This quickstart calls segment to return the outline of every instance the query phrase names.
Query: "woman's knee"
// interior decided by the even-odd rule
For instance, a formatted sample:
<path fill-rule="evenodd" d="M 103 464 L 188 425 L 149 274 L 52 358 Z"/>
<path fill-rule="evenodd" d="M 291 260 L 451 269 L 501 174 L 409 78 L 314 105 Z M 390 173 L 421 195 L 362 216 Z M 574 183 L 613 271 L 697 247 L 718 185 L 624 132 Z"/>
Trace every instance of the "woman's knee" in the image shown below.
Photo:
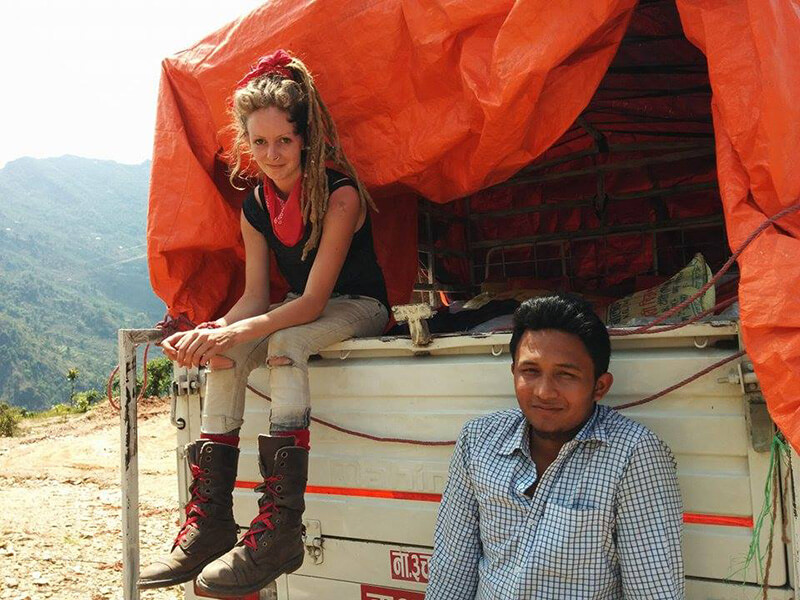
<path fill-rule="evenodd" d="M 299 365 L 306 362 L 308 357 L 308 344 L 297 332 L 293 332 L 290 327 L 289 329 L 277 331 L 270 337 L 266 363 L 270 366 L 286 366 Z"/>

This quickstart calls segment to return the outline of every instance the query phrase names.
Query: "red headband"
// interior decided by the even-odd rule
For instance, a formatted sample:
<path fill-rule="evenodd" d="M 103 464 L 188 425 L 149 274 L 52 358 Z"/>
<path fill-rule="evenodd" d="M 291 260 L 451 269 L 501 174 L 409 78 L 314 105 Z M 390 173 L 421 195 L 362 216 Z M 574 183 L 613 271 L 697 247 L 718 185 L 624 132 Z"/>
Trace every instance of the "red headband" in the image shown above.
<path fill-rule="evenodd" d="M 284 50 L 280 49 L 270 55 L 262 57 L 258 62 L 237 84 L 235 88 L 237 90 L 243 88 L 252 80 L 263 75 L 270 74 L 278 74 L 285 78 L 292 79 L 292 74 L 288 66 L 293 58 Z"/>

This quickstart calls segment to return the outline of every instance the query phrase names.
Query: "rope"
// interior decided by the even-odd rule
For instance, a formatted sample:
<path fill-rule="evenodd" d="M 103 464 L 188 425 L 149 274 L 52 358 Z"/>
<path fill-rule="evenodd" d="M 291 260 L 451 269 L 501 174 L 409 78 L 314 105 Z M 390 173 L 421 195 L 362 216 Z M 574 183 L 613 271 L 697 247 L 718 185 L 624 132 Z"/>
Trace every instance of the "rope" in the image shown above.
<path fill-rule="evenodd" d="M 151 343 L 148 343 L 145 347 L 143 358 L 144 365 L 145 365 L 143 377 L 143 382 L 139 393 L 136 399 L 137 405 L 142 399 L 148 384 L 147 361 L 148 354 Z M 118 411 L 120 410 L 120 405 L 114 401 L 112 393 L 113 379 L 120 369 L 118 364 L 111 373 L 107 382 L 107 397 L 109 402 L 114 409 Z M 123 393 L 120 390 L 120 395 Z"/>
<path fill-rule="evenodd" d="M 736 297 L 732 297 L 717 304 L 713 307 L 695 315 L 688 319 L 679 323 L 647 330 L 643 331 L 638 330 L 618 329 L 614 328 L 608 330 L 609 336 L 614 337 L 622 337 L 637 334 L 643 334 L 660 333 L 675 330 L 687 326 L 700 320 L 710 315 L 721 311 L 735 303 L 739 299 Z M 649 324 L 643 327 L 651 327 Z"/>
<path fill-rule="evenodd" d="M 800 202 L 782 210 L 762 222 L 743 242 L 715 275 L 693 295 L 658 317 L 649 324 L 630 330 L 616 330 L 609 331 L 609 335 L 624 336 L 644 333 L 662 323 L 688 306 L 707 292 L 731 267 L 736 260 L 752 241 L 771 225 L 781 219 L 800 210 Z"/>
<path fill-rule="evenodd" d="M 707 292 L 729 269 L 750 243 L 772 224 L 790 214 L 800 211 L 800 202 L 780 211 L 760 224 L 743 242 L 714 276 L 693 295 L 661 315 L 649 324 L 633 329 L 609 329 L 609 336 L 621 337 L 646 333 L 657 333 L 675 330 L 684 327 L 733 304 L 738 298 L 730 298 L 680 323 L 654 328 L 682 310 Z M 348 435 L 379 442 L 429 446 L 447 446 L 455 444 L 455 440 L 431 441 L 377 436 L 349 429 L 316 417 L 311 417 L 311 421 Z M 640 400 L 616 406 L 614 410 L 622 410 L 651 402 L 696 380 L 717 368 L 745 355 L 745 351 L 740 351 L 659 392 Z M 164 338 L 176 332 L 194 328 L 195 324 L 183 315 L 173 319 L 168 313 L 163 320 L 154 326 L 165 330 Z M 109 402 L 118 411 L 120 407 L 113 401 L 111 390 L 113 377 L 119 370 L 118 364 L 109 377 L 107 391 Z M 147 381 L 147 354 L 150 344 L 145 347 L 144 360 L 144 382 L 136 402 L 142 399 Z M 248 384 L 246 388 L 270 403 L 272 398 Z"/>
<path fill-rule="evenodd" d="M 171 317 L 167 312 L 163 319 L 154 325 L 152 329 L 161 329 L 164 333 L 162 340 L 176 332 L 190 330 L 195 328 L 195 324 L 183 314 L 176 318 Z M 119 371 L 119 363 L 111 372 L 107 381 L 106 391 L 109 403 L 115 410 L 120 411 L 120 405 L 114 400 L 112 392 L 113 380 Z M 151 344 L 149 342 L 145 348 L 143 356 L 144 367 L 143 384 L 139 394 L 136 400 L 137 403 L 142 399 L 147 386 L 148 377 L 147 370 L 147 360 L 149 349 Z"/>
<path fill-rule="evenodd" d="M 645 404 L 657 399 L 696 380 L 719 367 L 743 356 L 746 351 L 739 351 L 705 368 L 691 376 L 657 393 L 640 400 L 620 405 L 613 407 L 617 410 L 621 410 Z"/>
<path fill-rule="evenodd" d="M 349 429 L 325 420 L 312 416 L 311 421 L 348 435 L 383 443 L 395 443 L 424 446 L 455 446 L 456 440 L 432 441 L 377 436 Z M 746 352 L 740 351 L 713 364 L 685 379 L 657 393 L 637 401 L 612 407 L 616 410 L 622 410 L 651 402 L 671 392 L 696 380 L 719 367 L 743 356 Z M 256 395 L 270 402 L 272 398 L 247 383 L 247 388 Z"/>
<path fill-rule="evenodd" d="M 787 458 L 789 453 L 789 446 L 780 433 L 774 435 L 771 443 L 769 465 L 764 488 L 764 500 L 759 514 L 755 521 L 751 538 L 747 553 L 740 568 L 730 575 L 727 579 L 732 579 L 739 575 L 746 579 L 748 569 L 753 565 L 756 569 L 756 574 L 762 583 L 762 597 L 766 599 L 769 585 L 769 575 L 772 563 L 774 542 L 774 528 L 777 516 L 778 500 L 778 495 L 780 483 L 778 472 L 781 460 Z M 768 539 L 766 549 L 762 551 L 761 541 L 764 525 L 768 525 Z"/>
<path fill-rule="evenodd" d="M 369 434 L 348 429 L 317 417 L 312 416 L 311 421 L 349 435 L 379 442 L 408 444 L 426 446 L 446 446 L 455 445 L 455 440 L 441 441 L 430 441 L 376 436 Z M 247 388 L 256 395 L 270 402 L 272 401 L 270 396 L 267 395 L 248 384 Z"/>

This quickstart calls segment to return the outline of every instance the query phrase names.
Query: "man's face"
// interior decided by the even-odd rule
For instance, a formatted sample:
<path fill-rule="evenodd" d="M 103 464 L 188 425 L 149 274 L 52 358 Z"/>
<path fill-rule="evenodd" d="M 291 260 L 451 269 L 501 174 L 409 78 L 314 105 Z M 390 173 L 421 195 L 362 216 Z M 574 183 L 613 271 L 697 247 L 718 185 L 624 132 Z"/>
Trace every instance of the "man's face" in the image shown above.
<path fill-rule="evenodd" d="M 555 330 L 527 330 L 521 338 L 512 370 L 516 395 L 521 409 L 536 434 L 545 437 L 571 439 L 590 416 L 596 403 L 606 394 L 613 381 L 611 374 L 606 373 L 595 379 L 593 361 L 582 341 L 575 335 Z"/>

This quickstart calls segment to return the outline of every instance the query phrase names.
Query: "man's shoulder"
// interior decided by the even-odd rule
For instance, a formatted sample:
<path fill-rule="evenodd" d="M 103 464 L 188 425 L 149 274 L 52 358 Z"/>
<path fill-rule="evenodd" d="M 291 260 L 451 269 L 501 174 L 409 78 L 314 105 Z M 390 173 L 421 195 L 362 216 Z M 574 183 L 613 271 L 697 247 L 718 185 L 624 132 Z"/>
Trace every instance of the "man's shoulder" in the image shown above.
<path fill-rule="evenodd" d="M 490 413 L 467 421 L 464 425 L 464 431 L 470 434 L 486 434 L 495 431 L 504 431 L 510 428 L 514 429 L 519 426 L 524 417 L 520 409 L 507 409 Z"/>
<path fill-rule="evenodd" d="M 470 450 L 470 453 L 481 453 L 498 451 L 503 446 L 508 443 L 509 439 L 519 432 L 520 427 L 525 418 L 520 409 L 508 409 L 487 414 L 467 421 L 463 426 L 461 434 L 462 440 Z"/>
<path fill-rule="evenodd" d="M 600 406 L 601 414 L 599 415 L 609 443 L 626 454 L 631 452 L 639 446 L 662 446 L 669 449 L 657 435 L 644 425 L 625 416 L 608 406 Z"/>

